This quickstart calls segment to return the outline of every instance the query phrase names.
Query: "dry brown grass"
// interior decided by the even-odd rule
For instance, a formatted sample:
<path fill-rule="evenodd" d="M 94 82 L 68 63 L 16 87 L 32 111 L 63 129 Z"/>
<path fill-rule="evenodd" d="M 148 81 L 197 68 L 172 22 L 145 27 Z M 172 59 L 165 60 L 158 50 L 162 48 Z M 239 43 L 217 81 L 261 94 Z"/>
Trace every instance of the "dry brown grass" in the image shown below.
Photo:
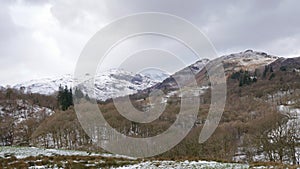
<path fill-rule="evenodd" d="M 254 162 L 250 164 L 250 168 L 262 166 L 267 167 L 273 168 L 288 169 L 286 168 L 291 169 L 295 169 L 299 168 L 299 166 L 293 165 L 289 165 L 276 162 Z"/>
<path fill-rule="evenodd" d="M 10 158 L 1 158 L 0 161 L 0 168 L 9 168 L 7 169 L 14 168 L 21 168 L 19 169 L 27 168 L 31 166 L 44 166 L 53 167 L 55 166 L 67 168 L 74 168 L 78 169 L 83 168 L 106 168 L 122 166 L 139 163 L 138 162 L 141 160 L 132 160 L 121 158 L 108 157 L 94 156 L 50 156 L 52 157 L 44 156 L 40 156 L 32 157 L 33 156 L 22 159 Z M 94 166 L 85 166 L 88 164 L 94 164 Z"/>

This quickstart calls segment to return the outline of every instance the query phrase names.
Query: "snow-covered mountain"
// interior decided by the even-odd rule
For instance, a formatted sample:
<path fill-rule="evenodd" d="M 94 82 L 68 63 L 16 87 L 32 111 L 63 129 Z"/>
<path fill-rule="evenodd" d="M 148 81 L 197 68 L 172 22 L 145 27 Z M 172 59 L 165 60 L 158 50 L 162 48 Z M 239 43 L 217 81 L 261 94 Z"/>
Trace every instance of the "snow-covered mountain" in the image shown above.
<path fill-rule="evenodd" d="M 89 85 L 79 85 L 79 87 L 83 92 L 96 97 L 99 100 L 104 100 L 121 96 L 123 96 L 131 94 L 136 93 L 141 90 L 148 88 L 160 82 L 160 80 L 154 80 L 151 78 L 142 74 L 134 74 L 130 72 L 125 71 L 123 70 L 113 69 L 111 70 L 95 76 L 94 81 L 95 86 L 94 90 L 90 88 L 86 87 Z M 89 83 L 90 80 L 85 81 Z M 88 78 L 86 79 L 90 79 L 92 78 Z"/>
<path fill-rule="evenodd" d="M 177 83 L 174 78 L 175 77 L 179 80 L 185 81 L 187 74 L 190 74 L 191 72 L 195 75 L 196 75 L 209 63 L 209 59 L 205 59 L 207 58 L 199 60 L 192 64 L 180 70 L 164 80 L 163 82 L 159 83 L 151 88 L 154 89 L 172 89 L 170 90 L 177 89 L 178 87 Z"/>
<path fill-rule="evenodd" d="M 208 64 L 210 60 L 206 58 L 204 59 L 202 59 L 198 61 L 184 69 L 182 70 L 188 69 L 186 68 L 190 68 L 193 73 L 196 74 L 200 72 L 206 65 L 207 64 Z"/>
<path fill-rule="evenodd" d="M 106 72 L 96 75 L 94 81 L 95 90 L 82 86 L 79 88 L 85 93 L 93 93 L 96 99 L 103 100 L 135 93 L 141 90 L 146 89 L 155 85 L 159 88 L 166 87 L 177 86 L 173 78 L 171 77 L 185 78 L 186 73 L 192 71 L 195 75 L 200 74 L 204 67 L 209 63 L 213 63 L 214 60 L 210 61 L 209 59 L 202 59 L 189 66 L 182 69 L 174 74 L 168 79 L 169 75 L 164 73 L 155 73 L 143 72 L 143 74 L 136 74 L 118 69 L 112 69 Z M 266 54 L 268 53 L 247 50 L 246 51 L 222 56 L 216 59 L 221 59 L 226 73 L 237 71 L 241 69 L 253 71 L 258 68 L 271 63 L 278 59 L 278 57 Z M 60 85 L 65 86 L 73 86 L 74 80 L 72 75 L 68 74 L 60 77 L 52 78 L 48 78 L 33 80 L 15 85 L 12 87 L 18 89 L 22 88 L 27 92 L 45 94 L 47 95 L 52 94 L 57 91 Z M 87 74 L 85 78 L 87 81 L 94 78 Z M 159 82 L 163 83 L 158 84 Z"/>
<path fill-rule="evenodd" d="M 206 76 L 206 69 L 202 69 L 207 66 L 210 67 L 209 65 L 213 65 L 222 61 L 226 76 L 227 75 L 230 74 L 241 69 L 251 71 L 253 71 L 271 63 L 279 59 L 279 57 L 267 54 L 267 53 L 250 50 L 246 50 L 246 51 L 222 56 L 217 58 L 213 60 L 205 59 L 200 60 L 193 64 L 177 72 L 170 77 L 165 80 L 161 83 L 157 84 L 154 88 L 165 89 L 177 89 L 177 84 L 173 78 L 174 77 L 181 79 L 185 78 L 187 73 L 191 71 L 195 74 L 196 79 L 198 83 L 203 83 L 203 85 L 207 85 L 209 80 Z"/>
<path fill-rule="evenodd" d="M 38 93 L 48 95 L 52 94 L 57 91 L 58 91 L 59 85 L 65 86 L 66 85 L 70 87 L 71 86 L 73 86 L 73 76 L 70 74 L 66 74 L 68 75 L 58 76 L 60 77 L 48 78 L 36 79 L 14 85 L 13 88 L 18 89 L 23 89 L 25 93 Z"/>
<path fill-rule="evenodd" d="M 138 91 L 152 86 L 161 81 L 154 79 L 142 74 L 136 74 L 122 70 L 118 69 L 112 69 L 102 73 L 95 76 L 94 81 L 95 88 L 93 89 L 86 88 L 85 86 L 81 86 L 80 90 L 83 90 L 83 93 L 95 93 L 96 99 L 101 100 L 105 100 L 111 98 L 122 96 L 135 93 Z M 23 89 L 24 92 L 37 93 L 48 95 L 55 93 L 58 89 L 60 85 L 65 86 L 71 87 L 77 79 L 73 79 L 73 75 L 68 74 L 58 77 L 52 78 L 48 78 L 33 80 L 26 82 L 14 85 L 13 88 L 18 89 Z M 92 75 L 86 74 L 84 79 L 88 81 L 93 79 Z"/>
<path fill-rule="evenodd" d="M 142 74 L 146 76 L 155 81 L 162 81 L 169 77 L 170 75 L 170 74 L 162 72 L 154 71 L 150 71 L 152 72 L 142 72 Z"/>
<path fill-rule="evenodd" d="M 221 59 L 225 70 L 225 72 L 232 71 L 237 71 L 241 69 L 247 70 L 250 71 L 254 71 L 255 69 L 265 65 L 267 65 L 273 62 L 279 58 L 279 57 L 267 54 L 267 53 L 250 50 L 246 50 L 246 51 L 238 53 L 236 53 L 228 55 L 221 56 L 219 59 Z"/>

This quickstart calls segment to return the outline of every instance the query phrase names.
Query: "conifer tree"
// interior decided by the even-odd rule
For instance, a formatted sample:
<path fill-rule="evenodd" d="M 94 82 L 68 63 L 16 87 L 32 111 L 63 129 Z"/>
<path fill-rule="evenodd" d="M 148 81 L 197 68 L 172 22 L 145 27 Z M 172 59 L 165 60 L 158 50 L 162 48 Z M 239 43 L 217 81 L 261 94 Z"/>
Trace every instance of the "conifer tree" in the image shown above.
<path fill-rule="evenodd" d="M 270 67 L 266 65 L 263 73 L 263 78 L 266 78 L 267 73 L 269 68 Z"/>
<path fill-rule="evenodd" d="M 73 106 L 73 102 L 72 89 L 68 89 L 68 88 L 66 85 L 64 89 L 63 88 L 60 84 L 59 89 L 59 90 L 57 98 L 59 106 L 62 110 L 67 110 L 72 104 Z"/>

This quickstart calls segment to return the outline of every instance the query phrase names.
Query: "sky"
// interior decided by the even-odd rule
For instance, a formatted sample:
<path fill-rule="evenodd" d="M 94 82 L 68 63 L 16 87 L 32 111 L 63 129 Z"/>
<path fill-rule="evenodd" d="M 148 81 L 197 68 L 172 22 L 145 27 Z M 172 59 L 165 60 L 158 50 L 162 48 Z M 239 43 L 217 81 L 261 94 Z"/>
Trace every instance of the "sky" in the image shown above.
<path fill-rule="evenodd" d="M 0 68 L 0 86 L 11 85 L 28 80 L 73 73 L 79 56 L 85 45 L 94 34 L 102 28 L 118 18 L 142 12 L 160 12 L 167 13 L 181 17 L 194 24 L 202 31 L 215 47 L 218 55 L 228 54 L 243 51 L 250 49 L 261 51 L 277 56 L 288 57 L 300 56 L 300 24 L 299 20 L 300 14 L 300 1 L 296 0 L 229 0 L 225 1 L 209 0 L 191 0 L 187 1 L 177 0 L 128 0 L 124 1 L 118 0 L 22 0 L 4 1 L 0 2 Z M 158 48 L 166 50 L 172 50 L 181 54 L 187 63 L 191 63 L 195 61 L 191 54 L 178 43 L 166 38 L 149 35 L 130 39 L 125 41 L 107 56 L 107 69 L 119 60 L 119 55 L 125 55 L 148 48 Z"/>

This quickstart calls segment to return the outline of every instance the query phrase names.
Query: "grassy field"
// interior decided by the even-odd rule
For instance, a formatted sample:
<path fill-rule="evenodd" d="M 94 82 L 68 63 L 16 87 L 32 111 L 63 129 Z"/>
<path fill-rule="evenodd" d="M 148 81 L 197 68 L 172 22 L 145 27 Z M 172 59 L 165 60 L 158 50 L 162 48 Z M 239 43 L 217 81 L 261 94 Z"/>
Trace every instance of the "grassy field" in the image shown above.
<path fill-rule="evenodd" d="M 138 159 L 125 156 L 108 154 L 104 154 L 94 153 L 82 151 L 60 150 L 54 149 L 45 149 L 33 147 L 0 147 L 0 168 L 28 168 L 32 169 L 39 168 L 73 168 L 77 169 L 86 168 L 121 168 L 126 169 L 133 168 L 137 169 L 156 168 L 223 168 L 249 168 L 249 166 L 244 164 L 230 163 L 225 163 L 210 161 L 198 161 L 178 160 L 174 161 L 170 160 Z"/>

